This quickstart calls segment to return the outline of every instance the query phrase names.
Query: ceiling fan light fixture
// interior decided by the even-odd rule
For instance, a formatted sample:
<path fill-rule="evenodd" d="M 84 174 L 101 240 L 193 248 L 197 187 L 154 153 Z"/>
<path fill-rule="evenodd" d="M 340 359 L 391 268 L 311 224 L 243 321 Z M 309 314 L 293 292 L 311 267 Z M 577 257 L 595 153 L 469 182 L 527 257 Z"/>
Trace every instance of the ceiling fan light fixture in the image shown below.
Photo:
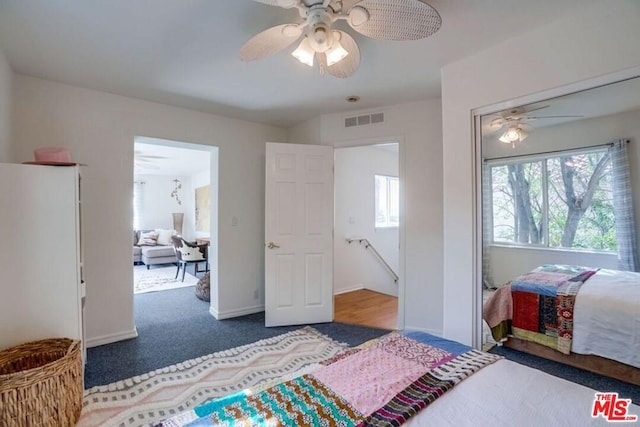
<path fill-rule="evenodd" d="M 311 47 L 314 51 L 319 53 L 328 51 L 333 44 L 333 34 L 330 30 L 323 22 L 314 26 L 312 30 L 307 33 L 307 38 Z"/>
<path fill-rule="evenodd" d="M 326 51 L 327 65 L 331 66 L 337 63 L 346 57 L 350 53 L 344 49 L 342 45 L 336 40 L 335 40 L 332 47 Z"/>
<path fill-rule="evenodd" d="M 296 49 L 292 52 L 292 56 L 302 63 L 311 67 L 313 66 L 314 62 L 315 50 L 311 46 L 308 38 L 304 36 L 304 38 Z"/>
<path fill-rule="evenodd" d="M 529 134 L 518 126 L 509 126 L 498 140 L 504 143 L 513 143 L 519 141 L 523 141 Z"/>

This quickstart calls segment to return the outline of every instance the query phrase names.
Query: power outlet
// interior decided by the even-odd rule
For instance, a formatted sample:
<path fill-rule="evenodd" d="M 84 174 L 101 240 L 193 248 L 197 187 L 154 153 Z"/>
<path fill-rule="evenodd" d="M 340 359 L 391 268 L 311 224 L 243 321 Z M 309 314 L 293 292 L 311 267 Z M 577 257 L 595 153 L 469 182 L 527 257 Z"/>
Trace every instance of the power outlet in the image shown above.
<path fill-rule="evenodd" d="M 257 299 L 255 300 L 259 299 L 260 294 L 259 289 L 256 289 L 254 292 L 254 299 Z"/>

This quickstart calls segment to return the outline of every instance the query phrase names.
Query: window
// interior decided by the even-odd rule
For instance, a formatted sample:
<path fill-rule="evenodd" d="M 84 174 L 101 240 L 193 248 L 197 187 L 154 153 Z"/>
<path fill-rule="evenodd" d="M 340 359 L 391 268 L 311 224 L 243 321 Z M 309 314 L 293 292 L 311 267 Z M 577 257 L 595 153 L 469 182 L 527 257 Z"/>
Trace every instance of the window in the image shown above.
<path fill-rule="evenodd" d="M 144 186 L 145 182 L 141 181 L 135 181 L 133 188 L 133 229 L 137 230 L 141 229 L 142 223 L 143 209 L 144 203 Z"/>
<path fill-rule="evenodd" d="M 492 241 L 498 243 L 542 246 L 556 248 L 574 248 L 601 251 L 613 251 L 617 249 L 613 203 L 611 163 L 606 149 L 558 154 L 546 158 L 501 164 L 494 163 L 489 165 L 491 174 Z"/>
<path fill-rule="evenodd" d="M 382 228 L 399 227 L 399 178 L 390 176 L 379 175 L 375 175 L 375 228 Z"/>

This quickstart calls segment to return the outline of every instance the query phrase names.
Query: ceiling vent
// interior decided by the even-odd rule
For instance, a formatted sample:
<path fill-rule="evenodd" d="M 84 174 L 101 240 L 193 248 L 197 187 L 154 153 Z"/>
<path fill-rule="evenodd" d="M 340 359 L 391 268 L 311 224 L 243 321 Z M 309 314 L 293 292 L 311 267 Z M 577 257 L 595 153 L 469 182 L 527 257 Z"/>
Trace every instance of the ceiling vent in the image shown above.
<path fill-rule="evenodd" d="M 380 123 L 384 123 L 384 113 L 372 113 L 374 114 L 356 116 L 350 117 L 345 118 L 345 128 L 351 127 L 365 125 Z"/>

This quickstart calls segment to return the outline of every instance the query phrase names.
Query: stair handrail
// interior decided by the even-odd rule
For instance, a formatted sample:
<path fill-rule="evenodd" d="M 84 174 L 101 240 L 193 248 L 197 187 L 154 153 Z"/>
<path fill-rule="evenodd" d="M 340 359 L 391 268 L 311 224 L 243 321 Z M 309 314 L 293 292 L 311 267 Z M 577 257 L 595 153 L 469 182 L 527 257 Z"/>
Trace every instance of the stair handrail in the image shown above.
<path fill-rule="evenodd" d="M 356 241 L 360 244 L 365 244 L 365 250 L 370 248 L 372 252 L 376 257 L 392 275 L 396 284 L 398 283 L 399 277 L 397 273 L 393 269 L 386 261 L 376 249 L 370 241 L 365 237 L 351 237 L 346 239 L 347 243 L 351 244 L 352 242 Z"/>

